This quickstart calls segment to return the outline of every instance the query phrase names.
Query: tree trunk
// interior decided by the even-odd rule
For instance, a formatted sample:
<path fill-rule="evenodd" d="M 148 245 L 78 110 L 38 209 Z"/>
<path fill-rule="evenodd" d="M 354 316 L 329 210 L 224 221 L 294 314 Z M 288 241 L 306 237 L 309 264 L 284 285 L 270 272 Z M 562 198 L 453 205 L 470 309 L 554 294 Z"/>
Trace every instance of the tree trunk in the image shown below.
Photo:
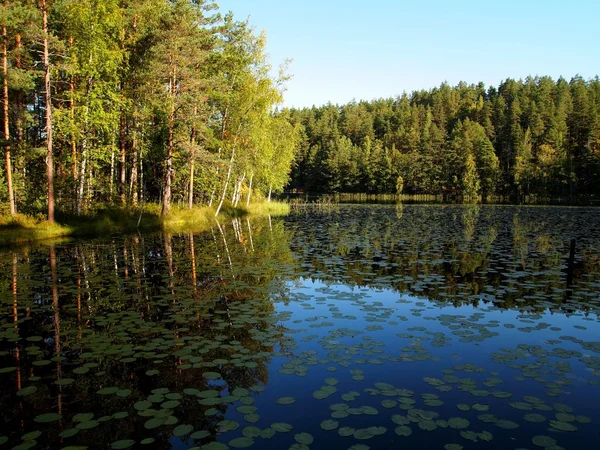
<path fill-rule="evenodd" d="M 246 206 L 248 207 L 250 202 L 252 189 L 253 177 L 253 172 L 250 177 L 250 179 L 248 189 L 248 193 L 247 197 Z"/>
<path fill-rule="evenodd" d="M 194 179 L 195 159 L 196 131 L 196 127 L 192 125 L 190 144 L 190 169 L 189 192 L 188 205 L 189 209 L 193 209 L 194 193 Z M 196 118 L 198 113 L 198 108 L 196 105 L 194 108 L 194 118 Z"/>
<path fill-rule="evenodd" d="M 241 197 L 241 188 L 245 179 L 246 174 L 244 172 L 237 185 L 237 187 L 234 202 L 234 206 L 237 207 L 240 199 Z"/>
<path fill-rule="evenodd" d="M 41 0 L 41 4 L 43 24 L 43 59 L 45 75 L 44 77 L 45 97 L 45 108 L 46 148 L 47 154 L 46 158 L 47 174 L 48 222 L 54 222 L 54 174 L 53 151 L 52 119 L 51 100 L 50 64 L 49 61 L 49 49 L 48 13 L 47 0 Z"/>
<path fill-rule="evenodd" d="M 170 106 L 168 130 L 168 143 L 166 167 L 164 185 L 163 202 L 161 216 L 165 217 L 169 211 L 171 206 L 171 196 L 172 170 L 172 160 L 174 141 L 175 108 L 174 99 L 176 89 L 176 73 L 175 75 L 176 68 L 172 67 L 172 74 L 169 88 L 170 94 Z M 169 60 L 172 64 L 172 55 Z"/>
<path fill-rule="evenodd" d="M 268 202 L 271 202 L 272 189 L 272 185 L 270 185 L 269 188 L 268 198 Z"/>
<path fill-rule="evenodd" d="M 124 204 L 126 203 L 126 151 L 125 126 L 125 115 L 122 110 L 120 120 L 119 140 L 120 148 L 120 189 L 121 203 Z"/>
<path fill-rule="evenodd" d="M 138 162 L 137 139 L 137 133 L 136 126 L 135 113 L 134 111 L 132 122 L 132 146 L 131 150 L 132 154 L 132 165 L 130 179 L 129 194 L 131 202 L 134 206 L 138 204 Z"/>
<path fill-rule="evenodd" d="M 171 112 L 169 119 L 168 142 L 168 148 L 166 166 L 164 186 L 163 202 L 161 216 L 164 217 L 169 212 L 171 204 L 171 193 L 172 171 L 172 157 L 174 137 L 173 135 L 174 123 L 174 117 L 173 106 Z"/>
<path fill-rule="evenodd" d="M 20 150 L 23 139 L 23 121 L 22 117 L 23 109 L 23 93 L 19 90 L 17 93 L 16 98 L 17 120 L 16 119 L 17 135 L 16 148 Z M 16 49 L 17 51 L 15 59 L 15 65 L 17 69 L 21 69 L 21 56 L 20 54 L 22 47 L 21 35 L 18 32 L 16 35 Z"/>
<path fill-rule="evenodd" d="M 215 213 L 215 217 L 218 216 L 218 215 L 223 204 L 226 196 L 228 185 L 230 178 L 234 159 L 235 153 L 235 144 L 234 144 L 231 155 L 228 169 L 224 185 L 223 190 L 219 204 Z"/>
<path fill-rule="evenodd" d="M 13 217 L 16 213 L 15 202 L 12 181 L 12 175 L 11 158 L 10 154 L 11 150 L 10 142 L 9 119 L 9 106 L 8 83 L 8 65 L 7 42 L 7 30 L 6 25 L 3 25 L 2 30 L 3 43 L 2 54 L 3 86 L 3 102 L 4 124 L 5 155 L 6 178 L 9 200 L 9 205 L 10 213 Z"/>
<path fill-rule="evenodd" d="M 70 112 L 70 122 L 71 134 L 70 138 L 71 142 L 72 172 L 74 182 L 76 187 L 78 173 L 77 160 L 76 136 L 75 121 L 75 105 L 74 101 L 75 91 L 75 83 L 74 76 L 71 74 L 69 84 L 70 96 L 69 100 Z M 72 36 L 69 36 L 69 43 L 72 48 L 73 40 Z M 78 198 L 75 194 L 75 201 Z"/>
<path fill-rule="evenodd" d="M 192 156 L 190 164 L 190 174 L 189 187 L 189 191 L 188 196 L 189 194 L 188 203 L 188 208 L 191 209 L 193 208 L 194 194 L 194 170 L 195 168 L 194 157 Z"/>
<path fill-rule="evenodd" d="M 114 149 L 111 153 L 111 165 L 110 178 L 109 199 L 112 203 L 113 196 L 114 176 L 114 164 L 115 154 Z"/>
<path fill-rule="evenodd" d="M 79 187 L 77 197 L 77 215 L 81 215 L 82 211 L 82 207 L 84 196 L 85 180 L 87 160 L 87 138 L 84 137 L 82 144 L 82 158 L 80 174 L 79 183 Z"/>

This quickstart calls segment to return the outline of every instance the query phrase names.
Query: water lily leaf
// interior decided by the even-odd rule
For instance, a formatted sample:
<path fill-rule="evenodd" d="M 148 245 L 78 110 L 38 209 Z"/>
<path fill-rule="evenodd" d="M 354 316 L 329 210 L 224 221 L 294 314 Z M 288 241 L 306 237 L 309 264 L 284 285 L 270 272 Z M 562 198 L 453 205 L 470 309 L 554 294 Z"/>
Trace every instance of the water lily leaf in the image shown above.
<path fill-rule="evenodd" d="M 247 437 L 254 438 L 259 437 L 261 434 L 261 429 L 257 427 L 253 426 L 247 426 L 242 430 L 242 434 Z"/>
<path fill-rule="evenodd" d="M 219 373 L 215 372 L 204 372 L 202 376 L 206 379 L 213 380 L 215 380 L 221 378 L 221 376 Z"/>
<path fill-rule="evenodd" d="M 400 436 L 406 437 L 412 434 L 412 431 L 410 427 L 403 425 L 402 425 L 395 428 L 395 433 Z"/>
<path fill-rule="evenodd" d="M 561 431 L 569 431 L 567 432 L 577 431 L 577 427 L 570 423 L 560 421 L 556 420 L 552 420 L 548 423 L 551 427 Z"/>
<path fill-rule="evenodd" d="M 295 398 L 291 397 L 281 397 L 276 400 L 276 403 L 283 405 L 286 405 L 291 404 L 296 402 Z"/>
<path fill-rule="evenodd" d="M 147 420 L 143 426 L 147 429 L 152 429 L 156 428 L 160 426 L 164 423 L 164 419 L 162 418 L 154 418 Z"/>
<path fill-rule="evenodd" d="M 34 421 L 40 423 L 47 423 L 57 421 L 61 419 L 62 415 L 55 413 L 48 413 L 40 415 L 39 415 L 34 418 Z"/>
<path fill-rule="evenodd" d="M 73 422 L 86 422 L 90 420 L 94 417 L 94 413 L 79 413 L 72 417 Z"/>
<path fill-rule="evenodd" d="M 202 446 L 201 449 L 204 450 L 228 450 L 228 446 L 219 442 L 215 441 L 214 441 L 210 443 Z"/>
<path fill-rule="evenodd" d="M 135 443 L 135 441 L 133 440 L 120 440 L 112 443 L 111 446 L 112 449 L 124 449 L 132 447 Z"/>
<path fill-rule="evenodd" d="M 29 386 L 27 387 L 22 389 L 16 392 L 18 396 L 24 396 L 22 397 L 28 396 L 34 394 L 38 390 L 37 386 Z"/>
<path fill-rule="evenodd" d="M 248 437 L 238 437 L 228 442 L 228 445 L 235 448 L 244 448 L 249 447 L 253 445 L 255 441 L 252 438 Z"/>
<path fill-rule="evenodd" d="M 345 437 L 353 435 L 356 430 L 354 429 L 356 428 L 345 426 L 347 427 L 342 427 L 338 429 L 338 434 L 343 437 Z"/>
<path fill-rule="evenodd" d="M 272 423 L 271 428 L 277 432 L 288 432 L 292 430 L 293 426 L 287 423 L 281 423 L 277 422 L 279 423 Z"/>
<path fill-rule="evenodd" d="M 508 429 L 515 429 L 519 427 L 519 424 L 515 422 L 508 420 L 503 419 L 495 421 L 495 425 L 499 427 L 499 428 Z"/>
<path fill-rule="evenodd" d="M 90 420 L 83 422 L 80 423 L 75 427 L 81 430 L 86 430 L 91 429 L 96 427 L 101 423 L 97 420 Z"/>
<path fill-rule="evenodd" d="M 529 413 L 524 415 L 524 420 L 535 423 L 538 422 L 544 422 L 546 421 L 546 417 L 540 414 L 534 413 Z"/>
<path fill-rule="evenodd" d="M 63 431 L 58 435 L 63 438 L 68 438 L 74 436 L 80 432 L 81 431 L 77 428 L 71 428 Z"/>
<path fill-rule="evenodd" d="M 357 429 L 353 435 L 355 439 L 365 440 L 371 438 L 375 435 L 368 429 Z"/>
<path fill-rule="evenodd" d="M 296 434 L 295 434 L 294 438 L 297 442 L 301 444 L 310 445 L 314 440 L 313 436 L 311 434 L 304 432 Z"/>
<path fill-rule="evenodd" d="M 322 422 L 321 423 L 321 428 L 324 430 L 328 431 L 336 429 L 339 425 L 339 422 L 334 420 L 326 420 Z"/>
<path fill-rule="evenodd" d="M 448 420 L 448 426 L 454 429 L 460 429 L 467 428 L 470 424 L 470 423 L 467 419 L 458 417 L 453 417 L 449 419 Z"/>
<path fill-rule="evenodd" d="M 38 438 L 38 437 L 42 435 L 42 432 L 38 430 L 24 434 L 21 438 L 23 441 L 34 440 Z"/>
<path fill-rule="evenodd" d="M 550 447 L 555 446 L 557 442 L 552 438 L 548 436 L 542 435 L 537 435 L 532 438 L 532 443 L 537 446 L 540 447 Z"/>
<path fill-rule="evenodd" d="M 194 428 L 193 425 L 182 425 L 184 424 L 177 426 L 173 431 L 173 435 L 177 437 L 180 437 L 188 434 L 192 432 Z"/>

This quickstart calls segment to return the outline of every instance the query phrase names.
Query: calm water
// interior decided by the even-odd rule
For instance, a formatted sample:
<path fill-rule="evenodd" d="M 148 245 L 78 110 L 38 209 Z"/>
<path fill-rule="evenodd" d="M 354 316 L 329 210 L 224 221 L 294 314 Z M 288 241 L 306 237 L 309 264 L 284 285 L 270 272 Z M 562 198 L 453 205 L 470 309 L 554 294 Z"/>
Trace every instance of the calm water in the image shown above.
<path fill-rule="evenodd" d="M 0 298 L 2 302 L 0 338 L 0 448 L 83 448 L 224 449 L 228 448 L 360 450 L 398 448 L 425 449 L 582 449 L 597 448 L 600 442 L 600 209 L 490 206 L 347 205 L 330 212 L 298 212 L 284 218 L 216 223 L 210 233 L 132 236 L 51 245 L 43 244 L 0 253 Z M 570 239 L 576 239 L 574 258 L 569 259 Z"/>

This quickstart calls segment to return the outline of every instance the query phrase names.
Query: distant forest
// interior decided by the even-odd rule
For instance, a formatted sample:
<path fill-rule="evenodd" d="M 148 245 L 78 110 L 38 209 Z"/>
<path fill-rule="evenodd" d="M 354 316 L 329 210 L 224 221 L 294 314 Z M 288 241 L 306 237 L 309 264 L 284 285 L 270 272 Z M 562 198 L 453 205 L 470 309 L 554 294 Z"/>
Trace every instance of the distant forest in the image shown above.
<path fill-rule="evenodd" d="M 325 106 L 290 110 L 286 112 L 293 125 L 301 124 L 301 137 L 288 189 L 319 193 L 347 192 L 429 194 L 463 197 L 483 197 L 498 195 L 521 198 L 532 194 L 539 197 L 600 194 L 600 81 L 598 76 L 588 81 L 577 75 L 569 81 L 544 76 L 519 80 L 507 79 L 497 87 L 486 88 L 483 83 L 473 84 L 459 83 L 455 88 L 444 82 L 439 88 L 417 91 L 394 98 L 355 102 L 340 106 L 329 104 Z"/>

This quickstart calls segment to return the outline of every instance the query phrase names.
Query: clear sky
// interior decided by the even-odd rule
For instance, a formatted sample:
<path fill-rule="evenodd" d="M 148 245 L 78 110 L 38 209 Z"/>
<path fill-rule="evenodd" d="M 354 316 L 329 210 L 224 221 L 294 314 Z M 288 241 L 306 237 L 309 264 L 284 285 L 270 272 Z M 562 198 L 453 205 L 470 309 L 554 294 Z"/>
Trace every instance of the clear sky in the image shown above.
<path fill-rule="evenodd" d="M 277 66 L 287 58 L 294 59 L 289 70 L 293 76 L 285 96 L 285 105 L 299 107 L 325 104 L 329 102 L 342 104 L 350 101 L 394 96 L 417 89 L 430 89 L 445 81 L 453 85 L 462 80 L 472 84 L 482 81 L 489 87 L 509 77 L 518 79 L 531 75 L 563 76 L 568 79 L 577 73 L 587 79 L 600 73 L 600 0 L 492 0 L 464 1 L 412 0 L 408 1 L 380 0 L 359 1 L 353 0 L 216 0 L 222 11 L 232 11 L 239 20 L 249 17 L 252 25 L 267 32 L 267 48 L 273 65 Z"/>

